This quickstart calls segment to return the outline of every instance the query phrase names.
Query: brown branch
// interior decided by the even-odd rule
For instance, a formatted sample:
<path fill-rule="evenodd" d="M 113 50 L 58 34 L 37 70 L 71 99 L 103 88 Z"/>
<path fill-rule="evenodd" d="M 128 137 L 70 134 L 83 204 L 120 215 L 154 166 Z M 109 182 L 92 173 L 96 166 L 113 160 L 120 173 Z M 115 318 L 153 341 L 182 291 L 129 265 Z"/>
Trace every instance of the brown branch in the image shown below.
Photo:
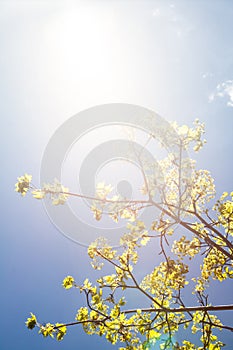
<path fill-rule="evenodd" d="M 159 312 L 171 313 L 190 312 L 201 311 L 205 312 L 210 311 L 228 311 L 233 310 L 233 305 L 229 304 L 231 305 L 227 305 L 207 306 L 196 306 L 188 307 L 174 308 L 170 308 L 162 309 L 150 308 L 140 309 L 142 313 L 143 312 L 152 312 L 161 313 Z M 138 310 L 133 309 L 131 310 L 121 311 L 126 314 L 136 312 Z"/>
<path fill-rule="evenodd" d="M 158 204 L 152 200 L 151 201 L 154 205 L 157 208 L 174 220 L 174 221 L 179 223 L 182 226 L 193 233 L 200 238 L 200 233 L 191 227 L 185 222 L 181 220 L 180 220 L 173 214 L 166 209 L 162 207 Z M 227 251 L 225 250 L 215 242 L 211 240 L 208 236 L 203 236 L 205 237 L 201 237 L 207 244 L 213 247 L 220 251 L 230 259 L 233 260 L 233 254 L 231 254 Z"/>
<path fill-rule="evenodd" d="M 203 218 L 202 218 L 196 211 L 194 215 L 206 226 L 204 227 L 206 227 L 213 232 L 223 240 L 229 248 L 233 251 L 233 246 L 230 241 L 219 232 L 216 228 L 211 225 Z"/>
<path fill-rule="evenodd" d="M 101 198 L 84 195 L 79 194 L 70 192 L 59 192 L 59 193 L 72 196 L 90 200 L 102 202 L 107 203 L 117 203 L 140 204 L 147 204 L 150 202 L 147 200 L 113 200 L 105 198 Z M 56 191 L 55 193 L 57 193 Z"/>
<path fill-rule="evenodd" d="M 91 319 L 83 321 L 77 321 L 69 323 L 65 323 L 61 325 L 57 326 L 54 326 L 54 329 L 58 329 L 65 326 L 66 327 L 72 326 L 75 325 L 82 324 L 93 323 L 100 324 L 106 321 L 109 318 L 105 317 L 107 318 L 100 320 L 95 320 Z"/>
<path fill-rule="evenodd" d="M 162 309 L 148 308 L 144 309 L 140 309 L 142 313 L 143 312 L 147 312 L 152 313 L 150 312 L 159 313 L 167 313 L 165 314 L 172 313 L 191 312 L 200 311 L 205 312 L 214 311 L 228 311 L 233 310 L 233 305 L 219 305 L 215 306 L 202 306 L 186 307 L 178 308 Z M 92 320 L 92 319 L 81 321 L 77 321 L 69 323 L 66 323 L 59 326 L 55 326 L 54 329 L 58 329 L 64 326 L 67 326 L 65 327 L 81 324 L 93 323 L 100 324 L 104 322 L 109 319 L 109 316 L 106 316 L 106 317 L 100 320 Z M 223 328 L 227 330 L 233 331 L 233 327 L 222 325 L 216 324 L 212 322 L 211 323 L 214 327 Z M 130 310 L 122 310 L 121 313 L 125 314 L 136 313 L 137 311 L 136 309 L 132 309 Z M 209 324 L 209 322 L 205 321 L 202 322 Z M 186 320 L 185 322 L 190 322 Z"/>
<path fill-rule="evenodd" d="M 233 327 L 228 326 L 224 325 L 220 325 L 215 323 L 211 321 L 212 322 L 202 321 L 202 323 L 209 324 L 209 325 L 223 329 L 229 330 L 233 332 Z"/>
<path fill-rule="evenodd" d="M 131 269 L 128 269 L 128 273 L 129 273 L 132 279 L 135 284 L 136 288 L 146 296 L 152 301 L 156 304 L 163 310 L 168 310 L 165 308 L 157 301 L 149 294 L 142 288 L 141 288 L 136 279 L 130 270 Z"/>
<path fill-rule="evenodd" d="M 145 204 L 149 205 L 150 203 L 174 220 L 174 221 L 179 223 L 184 227 L 199 237 L 200 237 L 200 233 L 194 229 L 189 226 L 188 224 L 178 218 L 172 213 L 168 210 L 164 208 L 159 204 L 155 202 L 150 198 L 149 200 L 132 200 L 126 201 L 128 200 L 122 200 L 116 201 L 109 199 L 104 199 L 78 194 L 73 193 L 69 192 L 59 192 L 61 193 L 81 198 L 93 200 L 97 201 L 101 201 L 107 203 L 120 203 L 137 204 Z M 213 241 L 208 237 L 202 237 L 206 243 L 220 251 L 230 259 L 233 260 L 233 254 L 231 254 L 225 250 L 215 242 Z"/>

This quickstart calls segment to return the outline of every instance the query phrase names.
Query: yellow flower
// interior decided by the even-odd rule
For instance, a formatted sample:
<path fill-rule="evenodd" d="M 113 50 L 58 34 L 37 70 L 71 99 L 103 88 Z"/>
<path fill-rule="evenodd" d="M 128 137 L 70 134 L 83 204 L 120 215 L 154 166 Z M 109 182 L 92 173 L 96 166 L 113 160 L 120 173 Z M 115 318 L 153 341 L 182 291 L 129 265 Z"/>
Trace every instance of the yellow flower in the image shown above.
<path fill-rule="evenodd" d="M 35 190 L 34 190 L 31 192 L 34 198 L 39 199 L 43 199 L 45 196 L 45 192 L 39 189 Z"/>
<path fill-rule="evenodd" d="M 45 326 L 41 326 L 40 329 L 39 333 L 41 333 L 44 337 L 48 337 L 49 336 L 53 338 L 54 337 L 53 332 L 54 334 L 54 325 L 53 325 L 49 323 L 48 322 Z"/>
<path fill-rule="evenodd" d="M 101 210 L 97 208 L 93 205 L 91 208 L 91 209 L 94 213 L 94 217 L 98 222 L 102 217 L 102 210 Z"/>
<path fill-rule="evenodd" d="M 228 192 L 223 192 L 223 193 L 220 199 L 222 201 L 228 196 Z"/>
<path fill-rule="evenodd" d="M 58 330 L 56 335 L 56 339 L 59 341 L 62 340 L 67 331 L 67 329 L 65 325 L 58 323 L 56 323 L 56 327 Z"/>
<path fill-rule="evenodd" d="M 26 325 L 28 329 L 32 329 L 36 326 L 37 322 L 36 316 L 32 313 L 31 312 L 31 317 L 27 319 L 26 324 Z"/>
<path fill-rule="evenodd" d="M 54 179 L 54 182 L 51 184 L 44 184 L 42 190 L 42 192 L 50 194 L 52 200 L 52 204 L 55 205 L 64 204 L 67 200 L 69 195 L 66 193 L 69 192 L 69 189 L 63 186 L 62 185 L 59 181 L 58 179 Z"/>
<path fill-rule="evenodd" d="M 71 276 L 67 276 L 63 281 L 63 282 L 62 284 L 65 289 L 69 289 L 73 287 L 74 283 L 74 278 Z"/>
<path fill-rule="evenodd" d="M 22 196 L 25 196 L 29 188 L 31 180 L 32 180 L 32 176 L 25 173 L 24 176 L 18 177 L 18 181 L 15 185 L 15 191 L 19 193 L 21 193 Z"/>
<path fill-rule="evenodd" d="M 96 193 L 97 197 L 101 199 L 105 199 L 107 196 L 112 190 L 113 189 L 111 185 L 105 185 L 105 183 L 103 182 L 99 183 L 98 183 L 96 187 Z"/>

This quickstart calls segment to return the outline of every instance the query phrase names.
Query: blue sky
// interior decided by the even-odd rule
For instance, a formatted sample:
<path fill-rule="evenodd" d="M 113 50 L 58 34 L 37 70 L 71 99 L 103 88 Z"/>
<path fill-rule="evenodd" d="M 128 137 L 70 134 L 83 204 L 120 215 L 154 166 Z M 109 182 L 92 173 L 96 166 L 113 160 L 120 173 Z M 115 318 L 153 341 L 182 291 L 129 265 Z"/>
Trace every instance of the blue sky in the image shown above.
<path fill-rule="evenodd" d="M 36 312 L 42 322 L 53 321 L 64 322 L 73 319 L 76 311 L 82 302 L 82 298 L 73 291 L 65 291 L 60 285 L 65 275 L 70 274 L 83 280 L 86 275 L 94 276 L 86 254 L 86 249 L 65 238 L 51 223 L 40 202 L 29 197 L 21 198 L 13 191 L 16 178 L 26 172 L 32 174 L 35 183 L 39 183 L 40 165 L 44 150 L 55 130 L 73 115 L 92 106 L 115 102 L 137 104 L 156 111 L 165 119 L 189 124 L 197 117 L 206 124 L 206 138 L 208 143 L 197 158 L 199 167 L 209 169 L 215 179 L 218 195 L 225 191 L 232 191 L 233 69 L 233 48 L 232 41 L 233 21 L 233 5 L 231 1 L 124 1 L 0 1 L 0 47 L 1 137 L 2 143 L 1 162 L 2 166 L 1 205 L 2 218 L 1 261 L 2 296 L 1 301 L 2 318 L 0 348 L 4 350 L 47 349 L 65 349 L 77 347 L 88 349 L 111 349 L 105 340 L 85 335 L 80 328 L 73 328 L 63 342 L 59 343 L 50 339 L 46 340 L 25 328 L 24 323 L 30 311 Z M 216 302 L 232 302 L 232 288 L 227 283 L 227 288 L 218 284 L 211 292 Z M 232 334 L 227 334 L 224 340 L 230 344 L 233 340 Z M 229 314 L 225 317 L 229 322 L 233 318 Z"/>

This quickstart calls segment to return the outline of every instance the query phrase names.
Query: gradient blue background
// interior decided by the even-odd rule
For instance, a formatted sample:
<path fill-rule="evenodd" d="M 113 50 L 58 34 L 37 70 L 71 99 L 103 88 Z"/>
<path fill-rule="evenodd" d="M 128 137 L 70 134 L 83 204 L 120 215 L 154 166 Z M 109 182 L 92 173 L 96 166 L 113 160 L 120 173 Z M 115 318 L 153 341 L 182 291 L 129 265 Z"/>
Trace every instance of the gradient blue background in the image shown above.
<path fill-rule="evenodd" d="M 233 93 L 233 47 L 232 43 L 233 21 L 233 5 L 231 1 L 182 1 L 0 1 L 0 32 L 1 162 L 2 170 L 0 191 L 1 197 L 1 329 L 0 350 L 50 349 L 112 349 L 111 345 L 101 338 L 86 336 L 80 327 L 71 328 L 68 335 L 61 344 L 51 339 L 44 339 L 35 332 L 29 332 L 23 324 L 31 311 L 37 314 L 42 322 L 65 322 L 74 318 L 76 310 L 84 300 L 74 291 L 65 291 L 60 285 L 65 275 L 70 274 L 83 280 L 86 275 L 93 276 L 85 248 L 78 246 L 61 235 L 50 222 L 40 202 L 28 197 L 23 199 L 13 191 L 16 178 L 26 172 L 33 175 L 35 184 L 39 181 L 40 162 L 47 143 L 55 130 L 69 117 L 86 108 L 102 103 L 121 102 L 137 104 L 153 109 L 168 120 L 176 120 L 180 123 L 190 123 L 197 117 L 206 124 L 207 145 L 197 157 L 199 167 L 209 169 L 215 179 L 218 195 L 225 191 L 232 191 L 232 169 Z M 228 283 L 224 285 L 215 283 L 210 292 L 214 303 L 232 303 L 232 286 Z M 224 333 L 224 340 L 228 345 L 225 349 L 232 350 L 233 337 L 231 333 Z M 231 323 L 232 313 L 223 314 L 227 324 Z"/>

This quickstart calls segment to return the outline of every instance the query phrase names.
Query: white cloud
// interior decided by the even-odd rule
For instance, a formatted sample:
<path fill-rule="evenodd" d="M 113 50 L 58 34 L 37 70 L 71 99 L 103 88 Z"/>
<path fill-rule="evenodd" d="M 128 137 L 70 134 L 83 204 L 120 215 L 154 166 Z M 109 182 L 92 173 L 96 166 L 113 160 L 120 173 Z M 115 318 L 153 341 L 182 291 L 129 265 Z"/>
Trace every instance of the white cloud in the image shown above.
<path fill-rule="evenodd" d="M 213 93 L 211 94 L 210 94 L 208 98 L 209 102 L 212 102 L 214 100 L 215 96 Z"/>
<path fill-rule="evenodd" d="M 159 8 L 157 8 L 153 11 L 152 15 L 155 17 L 159 17 L 161 14 L 161 12 Z"/>
<path fill-rule="evenodd" d="M 204 79 L 213 77 L 213 74 L 210 72 L 206 72 L 202 74 L 202 78 Z"/>
<path fill-rule="evenodd" d="M 191 32 L 195 29 L 193 25 L 188 22 L 186 18 L 177 10 L 174 4 L 166 4 L 159 7 L 153 9 L 152 14 L 153 17 L 157 20 L 158 20 L 169 29 L 172 30 L 178 39 L 186 38 L 190 33 Z"/>
<path fill-rule="evenodd" d="M 210 95 L 209 98 L 209 102 L 212 102 L 215 98 L 220 97 L 220 98 L 225 97 L 227 98 L 227 106 L 233 107 L 233 80 L 228 80 L 224 82 L 217 85 L 215 92 Z"/>

